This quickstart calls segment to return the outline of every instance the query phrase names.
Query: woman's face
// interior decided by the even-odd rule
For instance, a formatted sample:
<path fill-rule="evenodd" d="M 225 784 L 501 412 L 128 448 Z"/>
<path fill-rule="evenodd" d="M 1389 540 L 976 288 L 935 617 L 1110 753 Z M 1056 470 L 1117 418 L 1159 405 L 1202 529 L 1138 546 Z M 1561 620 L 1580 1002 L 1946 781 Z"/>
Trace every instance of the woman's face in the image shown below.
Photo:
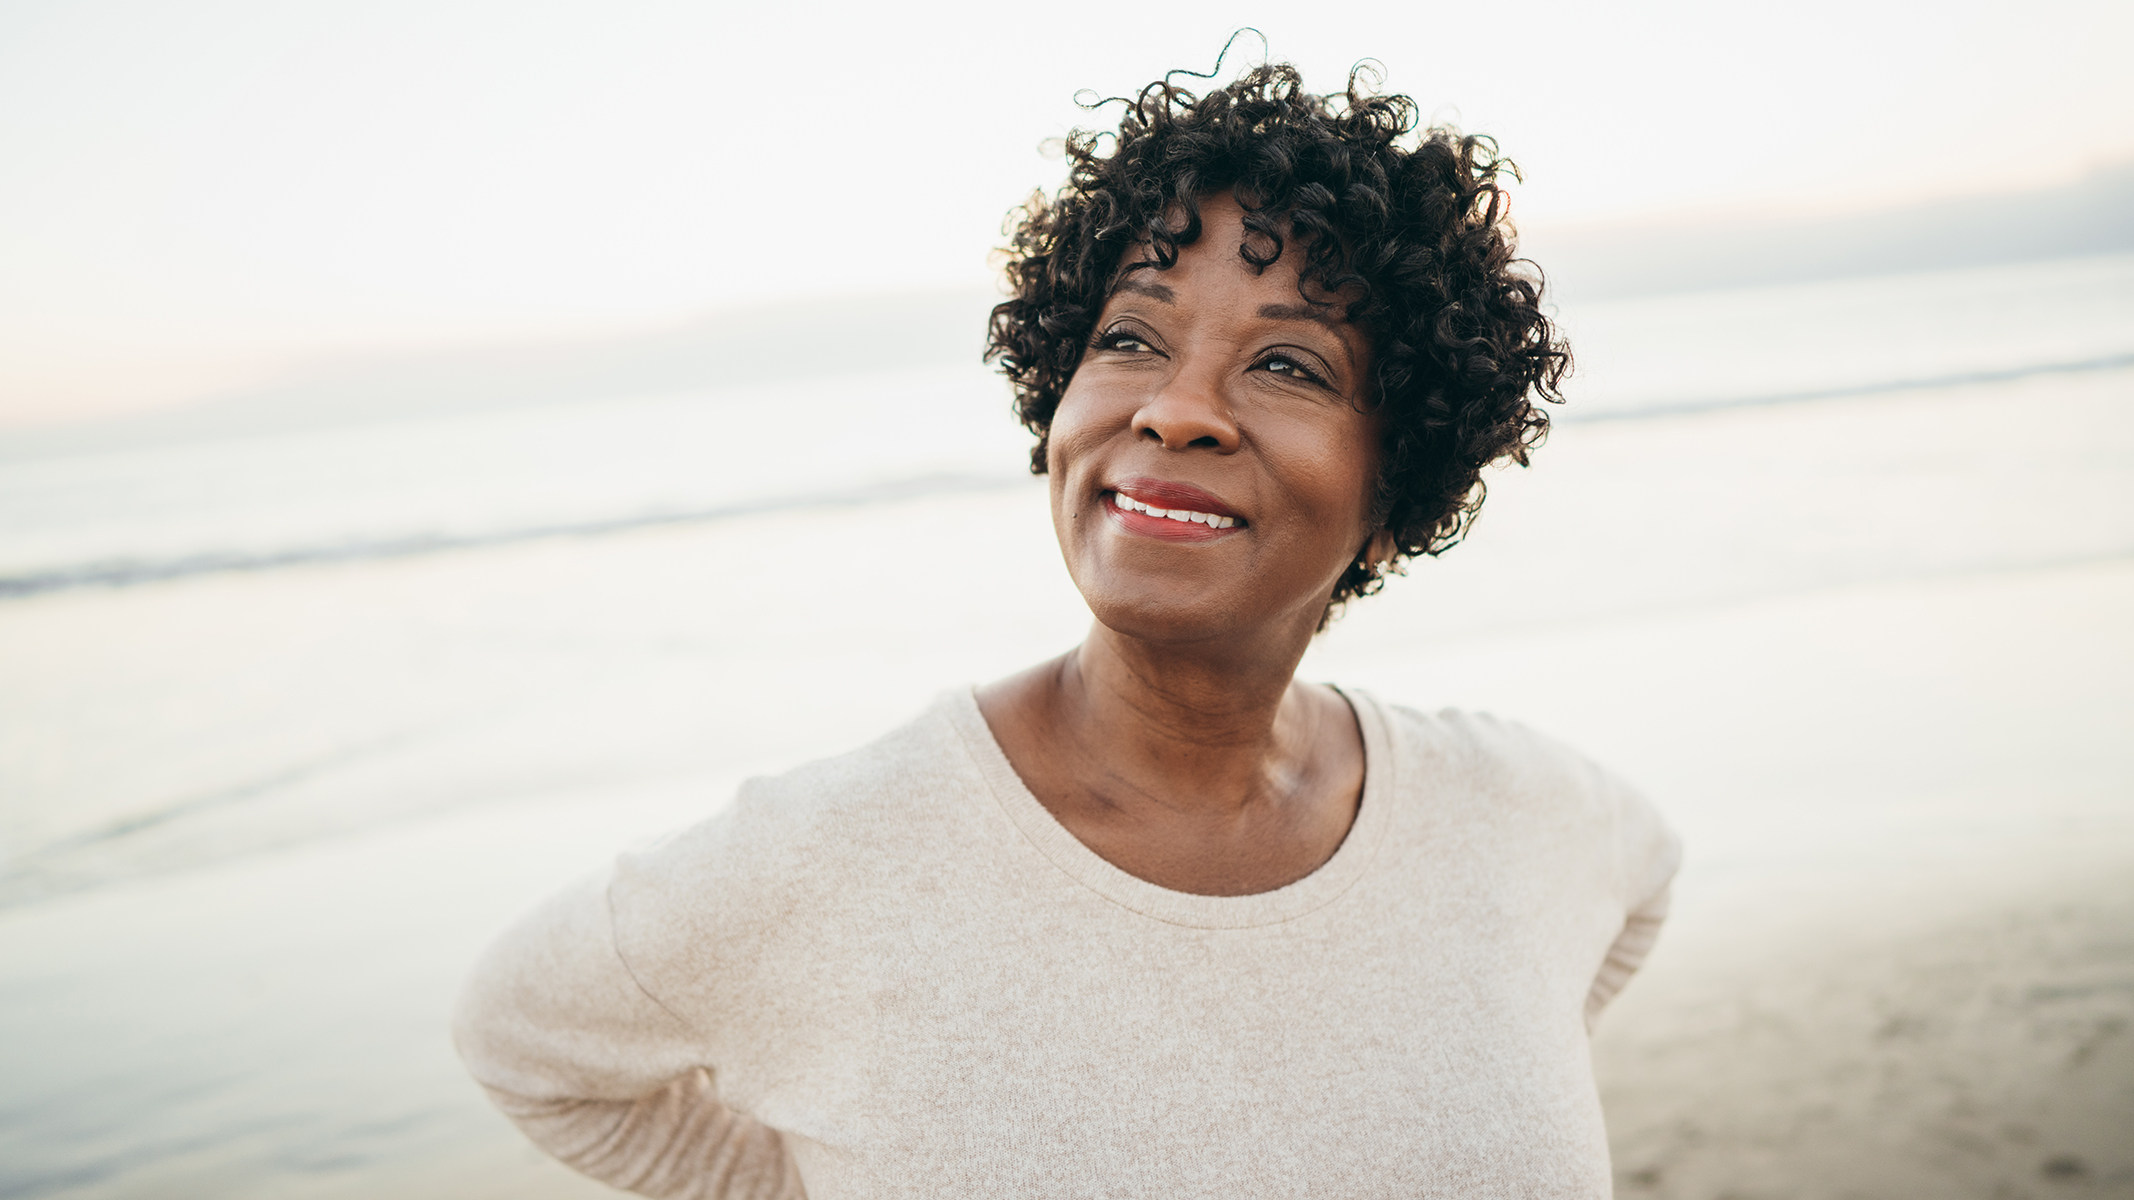
<path fill-rule="evenodd" d="M 1341 574 L 1361 553 L 1373 533 L 1368 516 L 1380 458 L 1380 422 L 1366 407 L 1371 351 L 1363 333 L 1340 319 L 1340 305 L 1307 304 L 1298 291 L 1300 252 L 1290 243 L 1281 262 L 1259 273 L 1237 253 L 1245 233 L 1237 203 L 1223 195 L 1202 202 L 1203 235 L 1170 268 L 1127 272 L 1107 304 L 1051 425 L 1048 459 L 1055 525 L 1071 575 L 1100 622 L 1118 632 L 1165 641 L 1192 641 L 1277 624 L 1314 628 Z"/>

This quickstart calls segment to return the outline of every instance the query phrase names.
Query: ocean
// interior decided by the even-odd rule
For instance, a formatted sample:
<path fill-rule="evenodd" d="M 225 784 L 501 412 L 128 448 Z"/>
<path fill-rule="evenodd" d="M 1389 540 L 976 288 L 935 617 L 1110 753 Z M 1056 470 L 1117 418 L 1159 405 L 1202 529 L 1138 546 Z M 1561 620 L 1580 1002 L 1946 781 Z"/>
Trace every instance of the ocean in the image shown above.
<path fill-rule="evenodd" d="M 1063 572 L 1002 382 L 969 355 L 513 404 L 380 405 L 321 415 L 0 433 L 0 1051 L 0 1196 L 603 1195 L 532 1153 L 457 1072 L 443 1024 L 457 975 L 513 912 L 624 847 L 715 811 L 738 779 L 853 746 L 907 717 L 940 689 L 1000 675 L 1074 645 L 1088 619 Z M 2134 856 L 2134 302 L 2134 255 L 1564 305 L 1580 369 L 1533 468 L 1497 470 L 1472 538 L 1345 613 L 1307 656 L 1303 674 L 1364 686 L 1395 702 L 1491 709 L 1566 737 L 1646 787 L 1691 843 L 1672 944 L 1836 910 L 1899 886 L 1923 905 L 1965 873 L 2108 870 Z"/>

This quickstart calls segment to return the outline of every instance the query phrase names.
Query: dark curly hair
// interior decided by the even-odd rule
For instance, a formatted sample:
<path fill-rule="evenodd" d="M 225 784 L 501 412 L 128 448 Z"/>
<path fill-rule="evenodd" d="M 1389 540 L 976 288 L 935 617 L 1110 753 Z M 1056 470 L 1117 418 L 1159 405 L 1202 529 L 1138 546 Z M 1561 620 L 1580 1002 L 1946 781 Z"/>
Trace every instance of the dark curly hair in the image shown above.
<path fill-rule="evenodd" d="M 1392 563 L 1354 562 L 1337 583 L 1330 608 L 1380 588 L 1385 571 L 1418 554 L 1435 555 L 1462 539 L 1484 500 L 1483 467 L 1506 458 L 1524 466 L 1549 425 L 1532 397 L 1559 402 L 1570 353 L 1541 307 L 1542 276 L 1516 254 L 1502 176 L 1519 177 L 1491 139 L 1433 125 L 1415 137 L 1417 105 L 1405 95 L 1374 95 L 1368 70 L 1358 68 L 1341 97 L 1308 94 L 1294 66 L 1273 63 L 1249 69 L 1234 82 L 1199 96 L 1173 83 L 1177 71 L 1128 100 L 1117 133 L 1077 131 L 1066 140 L 1069 180 L 1051 199 L 1039 194 L 1009 216 L 1005 271 L 1013 296 L 992 310 L 986 354 L 1013 382 L 1016 414 L 1039 439 L 1031 458 L 1033 473 L 1045 473 L 1050 424 L 1131 248 L 1148 244 L 1155 269 L 1168 269 L 1201 234 L 1198 198 L 1227 188 L 1244 211 L 1248 237 L 1239 254 L 1261 271 L 1279 261 L 1288 237 L 1304 252 L 1300 292 L 1354 297 L 1344 315 L 1370 339 L 1375 367 L 1370 400 L 1385 414 L 1384 451 L 1373 516 L 1396 546 Z"/>

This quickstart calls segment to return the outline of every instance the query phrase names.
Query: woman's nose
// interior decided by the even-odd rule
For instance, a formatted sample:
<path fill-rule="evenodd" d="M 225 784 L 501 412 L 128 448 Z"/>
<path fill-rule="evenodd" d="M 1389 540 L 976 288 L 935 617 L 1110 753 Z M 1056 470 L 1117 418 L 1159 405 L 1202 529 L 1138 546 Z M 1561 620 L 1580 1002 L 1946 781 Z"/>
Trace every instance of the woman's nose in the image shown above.
<path fill-rule="evenodd" d="M 1168 451 L 1199 447 L 1226 453 L 1236 450 L 1241 437 L 1218 381 L 1199 377 L 1190 371 L 1175 375 L 1134 414 L 1135 435 L 1160 443 Z"/>

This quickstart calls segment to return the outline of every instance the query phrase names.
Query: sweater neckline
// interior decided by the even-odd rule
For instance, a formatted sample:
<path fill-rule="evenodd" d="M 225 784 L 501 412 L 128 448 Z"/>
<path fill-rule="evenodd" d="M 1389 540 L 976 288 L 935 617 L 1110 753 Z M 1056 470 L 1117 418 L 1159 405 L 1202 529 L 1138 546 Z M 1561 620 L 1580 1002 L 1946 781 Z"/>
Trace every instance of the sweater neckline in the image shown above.
<path fill-rule="evenodd" d="M 1102 858 L 1061 825 L 1025 785 L 1005 755 L 978 706 L 974 686 L 952 692 L 946 698 L 949 717 L 975 761 L 990 793 L 1025 839 L 1067 876 L 1116 904 L 1147 917 L 1170 924 L 1202 928 L 1244 928 L 1292 921 L 1332 902 L 1352 887 L 1367 871 L 1390 824 L 1397 766 L 1382 707 L 1363 691 L 1335 688 L 1354 712 L 1364 740 L 1365 782 L 1356 818 L 1335 853 L 1309 875 L 1272 891 L 1237 896 L 1210 896 L 1172 890 L 1134 876 Z"/>

